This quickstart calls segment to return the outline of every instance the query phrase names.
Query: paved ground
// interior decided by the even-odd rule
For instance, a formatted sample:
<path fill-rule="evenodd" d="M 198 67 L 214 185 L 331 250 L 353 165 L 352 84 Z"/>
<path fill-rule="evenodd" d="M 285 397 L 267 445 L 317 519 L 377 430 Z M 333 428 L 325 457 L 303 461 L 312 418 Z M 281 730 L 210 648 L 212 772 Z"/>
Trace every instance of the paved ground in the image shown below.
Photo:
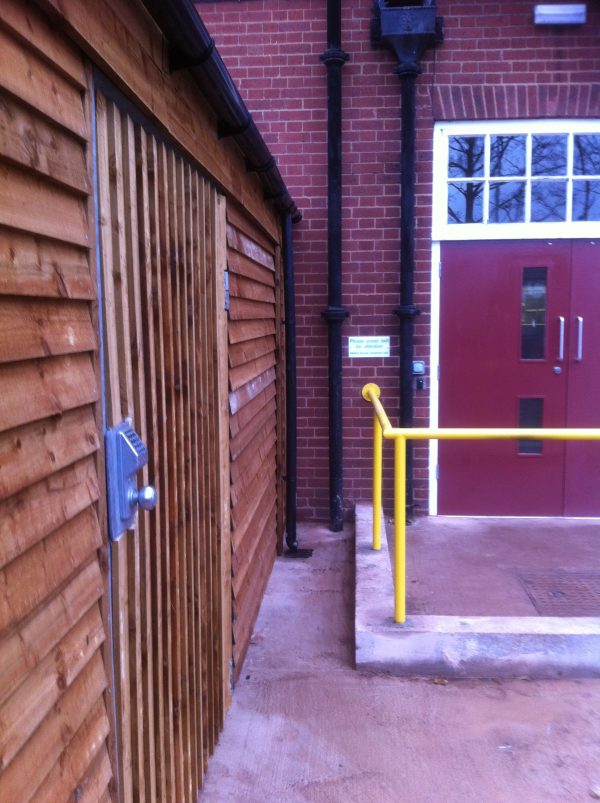
<path fill-rule="evenodd" d="M 584 616 L 600 616 L 600 521 L 596 519 L 535 519 L 423 517 L 407 528 L 407 609 L 410 613 L 473 616 L 538 616 L 523 582 L 523 577 L 538 578 L 539 602 L 545 602 L 543 591 L 547 583 L 548 604 L 554 602 L 545 615 Z M 393 524 L 388 523 L 386 528 L 390 541 L 393 536 Z"/>
<path fill-rule="evenodd" d="M 207 803 L 253 801 L 264 803 L 405 803 L 538 803 L 592 800 L 595 789 L 600 798 L 600 680 L 518 681 L 428 681 L 361 675 L 352 668 L 354 575 L 351 531 L 335 535 L 318 526 L 307 526 L 300 533 L 301 546 L 315 547 L 314 556 L 306 561 L 278 558 L 258 621 L 247 661 L 215 755 L 211 760 L 201 800 Z"/>

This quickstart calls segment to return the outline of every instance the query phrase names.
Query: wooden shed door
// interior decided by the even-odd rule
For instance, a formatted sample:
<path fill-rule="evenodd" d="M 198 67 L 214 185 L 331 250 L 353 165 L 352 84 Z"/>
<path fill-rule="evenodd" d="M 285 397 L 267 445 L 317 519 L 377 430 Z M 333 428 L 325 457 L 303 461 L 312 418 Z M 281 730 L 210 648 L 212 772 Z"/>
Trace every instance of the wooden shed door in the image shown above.
<path fill-rule="evenodd" d="M 189 162 L 106 95 L 96 91 L 98 189 L 103 292 L 106 422 L 108 428 L 130 416 L 151 455 L 142 479 L 157 486 L 160 501 L 154 513 L 139 513 L 135 528 L 112 546 L 113 624 L 120 792 L 123 801 L 195 801 L 207 761 L 221 729 L 228 691 L 230 646 L 228 505 L 223 476 L 227 477 L 226 424 L 219 405 L 226 402 L 226 363 L 220 372 L 226 341 L 226 321 L 220 283 L 214 280 L 225 266 L 225 224 L 223 199 Z"/>

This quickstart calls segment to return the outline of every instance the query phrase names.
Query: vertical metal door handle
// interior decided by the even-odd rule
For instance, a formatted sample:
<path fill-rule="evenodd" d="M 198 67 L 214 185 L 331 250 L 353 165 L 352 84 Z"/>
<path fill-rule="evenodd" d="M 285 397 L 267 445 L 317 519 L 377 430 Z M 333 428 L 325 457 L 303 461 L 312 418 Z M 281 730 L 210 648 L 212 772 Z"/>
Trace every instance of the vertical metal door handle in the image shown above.
<path fill-rule="evenodd" d="M 581 363 L 583 355 L 583 316 L 577 316 L 577 351 L 575 360 Z"/>
<path fill-rule="evenodd" d="M 558 316 L 559 326 L 559 340 L 558 355 L 557 357 L 558 361 L 563 361 L 564 357 L 565 331 L 565 318 L 562 316 Z"/>

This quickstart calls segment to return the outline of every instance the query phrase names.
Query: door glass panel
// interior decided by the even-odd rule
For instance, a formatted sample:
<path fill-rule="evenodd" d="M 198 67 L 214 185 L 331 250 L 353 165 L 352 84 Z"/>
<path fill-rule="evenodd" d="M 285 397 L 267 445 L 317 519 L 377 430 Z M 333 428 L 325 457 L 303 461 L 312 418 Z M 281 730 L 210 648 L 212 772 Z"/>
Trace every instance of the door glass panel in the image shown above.
<path fill-rule="evenodd" d="M 451 182 L 448 187 L 448 223 L 481 223 L 483 211 L 483 183 L 479 182 Z"/>
<path fill-rule="evenodd" d="M 543 425 L 543 398 L 521 398 L 519 401 L 519 428 L 541 428 Z M 521 439 L 518 443 L 518 454 L 542 454 L 543 441 L 539 440 Z"/>
<path fill-rule="evenodd" d="M 507 176 L 524 176 L 526 164 L 526 135 L 495 135 L 491 137 L 490 152 L 490 175 L 494 177 Z"/>
<path fill-rule="evenodd" d="M 449 154 L 448 177 L 453 178 L 458 178 L 463 177 L 467 178 L 483 176 L 484 161 L 484 136 L 468 136 L 464 137 L 452 136 L 449 139 Z"/>
<path fill-rule="evenodd" d="M 596 180 L 582 180 L 578 179 L 573 181 L 573 221 L 596 221 L 600 220 L 600 181 Z"/>
<path fill-rule="evenodd" d="M 567 171 L 567 135 L 532 135 L 532 143 L 531 172 L 533 176 L 565 176 Z"/>
<path fill-rule="evenodd" d="M 533 181 L 531 185 L 531 220 L 534 222 L 553 222 L 564 221 L 566 218 L 566 190 L 567 184 L 566 180 L 547 180 L 545 181 Z"/>
<path fill-rule="evenodd" d="M 489 222 L 494 223 L 512 223 L 524 221 L 525 203 L 525 183 L 521 181 L 506 181 L 502 182 L 491 182 L 489 194 Z"/>
<path fill-rule="evenodd" d="M 545 343 L 547 300 L 547 268 L 524 268 L 523 273 L 521 307 L 521 360 L 540 360 L 545 358 Z"/>
<path fill-rule="evenodd" d="M 574 137 L 573 160 L 573 175 L 600 175 L 600 134 L 576 134 Z"/>

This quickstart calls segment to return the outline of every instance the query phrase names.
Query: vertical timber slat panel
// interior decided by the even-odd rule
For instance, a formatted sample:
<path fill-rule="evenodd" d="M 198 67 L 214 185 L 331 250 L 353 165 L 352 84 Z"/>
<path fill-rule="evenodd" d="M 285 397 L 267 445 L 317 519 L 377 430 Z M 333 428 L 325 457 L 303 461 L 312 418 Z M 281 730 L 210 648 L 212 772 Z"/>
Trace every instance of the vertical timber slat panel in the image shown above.
<path fill-rule="evenodd" d="M 190 669 L 194 675 L 194 694 L 196 725 L 196 750 L 195 757 L 198 782 L 202 778 L 204 771 L 203 685 L 202 662 L 202 623 L 200 599 L 201 587 L 201 534 L 203 530 L 203 523 L 200 487 L 202 475 L 199 464 L 202 444 L 199 414 L 201 407 L 201 380 L 199 375 L 200 363 L 197 359 L 200 347 L 199 333 L 201 320 L 200 283 L 202 274 L 203 240 L 201 236 L 204 205 L 203 181 L 193 170 L 190 175 L 189 204 L 191 215 L 190 226 L 192 259 L 190 265 L 189 276 L 188 335 L 190 339 L 189 357 L 191 402 L 190 407 L 190 423 L 191 429 L 190 446 L 193 531 L 199 535 L 192 538 L 192 562 L 191 569 L 193 636 L 192 663 Z"/>
<path fill-rule="evenodd" d="M 95 316 L 96 284 L 91 168 L 91 94 L 88 90 L 89 72 L 78 50 L 54 28 L 34 5 L 7 0 L 0 5 L 0 344 L 1 360 L 0 460 L 3 480 L 0 484 L 0 586 L 2 590 L 0 640 L 0 801 L 55 800 L 77 798 L 79 785 L 102 750 L 107 757 L 109 722 L 104 698 L 108 676 L 102 658 L 105 631 L 102 619 L 106 586 L 105 564 L 98 551 L 105 546 L 99 524 L 101 503 L 98 342 Z M 109 761 L 97 787 L 98 795 L 107 795 L 112 773 Z"/>
<path fill-rule="evenodd" d="M 220 592 L 216 551 L 217 525 L 214 501 L 216 492 L 216 448 L 215 437 L 216 431 L 214 393 L 214 359 L 211 350 L 207 352 L 207 368 L 208 384 L 207 405 L 209 410 L 207 443 L 208 447 L 208 460 L 207 471 L 209 483 L 207 497 L 210 501 L 210 535 L 206 543 L 207 548 L 206 557 L 208 569 L 208 606 L 210 611 L 209 622 L 209 640 L 207 644 L 209 657 L 209 691 L 210 701 L 209 710 L 210 744 L 212 750 L 217 740 L 219 731 L 218 696 L 216 690 L 219 685 L 217 673 L 220 669 L 216 660 L 218 653 L 218 639 L 219 633 L 217 629 L 218 603 L 216 595 Z M 214 268 L 215 245 L 213 231 L 216 197 L 214 193 L 210 193 L 208 199 L 208 214 L 206 220 L 206 236 L 208 247 L 208 256 L 206 281 L 207 285 L 207 319 L 209 332 L 214 332 L 215 324 L 214 308 L 210 301 L 213 296 L 216 279 Z"/>
<path fill-rule="evenodd" d="M 201 509 L 202 515 L 199 546 L 198 577 L 199 587 L 199 612 L 208 610 L 207 582 L 206 543 L 210 536 L 210 505 L 205 503 L 208 498 L 208 476 L 206 457 L 208 434 L 208 405 L 202 402 L 197 408 L 198 436 L 198 467 L 200 496 L 203 501 Z M 200 238 L 202 246 L 199 256 L 198 309 L 202 311 L 199 317 L 199 330 L 196 346 L 196 365 L 200 400 L 205 401 L 208 397 L 209 389 L 207 381 L 207 356 L 202 344 L 206 343 L 208 335 L 208 324 L 205 312 L 207 308 L 207 251 L 206 224 L 209 188 L 201 179 L 199 189 L 202 194 L 202 212 L 200 220 Z M 211 749 L 208 720 L 210 715 L 209 700 L 208 652 L 209 630 L 207 617 L 200 613 L 201 651 L 200 662 L 202 707 L 204 715 L 202 721 L 202 758 L 204 770 L 206 770 Z"/>
<path fill-rule="evenodd" d="M 119 369 L 126 364 L 124 350 L 129 355 L 128 342 L 123 344 L 124 325 L 128 328 L 127 311 L 123 306 L 123 290 L 127 288 L 127 270 L 124 251 L 124 218 L 122 188 L 122 161 L 120 115 L 117 109 L 98 92 L 96 98 L 101 251 L 102 255 L 105 368 L 107 427 L 113 427 L 134 412 L 128 408 L 128 394 L 131 384 Z M 112 587 L 114 619 L 113 632 L 115 659 L 115 693 L 119 715 L 116 722 L 118 743 L 117 757 L 122 797 L 125 803 L 133 801 L 131 754 L 131 704 L 129 692 L 129 648 L 127 539 L 111 543 L 112 563 Z M 108 183 L 101 178 L 111 175 L 112 181 Z"/>
<path fill-rule="evenodd" d="M 223 649 L 222 660 L 222 686 L 223 712 L 227 710 L 231 703 L 231 696 L 233 648 L 231 629 L 232 616 L 231 549 L 231 526 L 229 448 L 228 367 L 227 318 L 225 307 L 225 288 L 223 282 L 217 281 L 215 285 L 216 337 L 216 363 L 219 406 L 218 421 L 219 454 L 224 463 L 216 473 L 220 480 L 220 509 L 218 515 L 218 524 L 221 536 L 221 579 L 223 607 L 221 644 Z M 217 200 L 215 226 L 216 257 L 215 262 L 215 275 L 221 277 L 227 269 L 227 206 L 223 197 L 219 196 Z"/>
<path fill-rule="evenodd" d="M 127 713 L 120 723 L 122 788 L 123 799 L 195 803 L 208 760 L 222 726 L 229 671 L 223 656 L 230 653 L 231 623 L 223 620 L 230 583 L 223 583 L 222 554 L 230 550 L 228 486 L 222 481 L 228 455 L 219 414 L 226 410 L 226 319 L 214 309 L 223 287 L 215 280 L 217 262 L 224 263 L 225 241 L 224 201 L 193 165 L 119 106 L 118 99 L 97 91 L 100 200 L 105 307 L 107 392 L 113 425 L 129 414 L 149 449 L 149 465 L 142 479 L 157 486 L 159 501 L 156 512 L 140 514 L 134 527 L 114 547 L 114 617 L 118 625 L 119 706 Z M 103 777 L 90 769 L 90 778 Z"/>
<path fill-rule="evenodd" d="M 151 182 L 149 176 L 151 156 L 145 131 L 138 127 L 135 133 L 136 141 L 136 171 L 140 254 L 139 265 L 144 266 L 136 280 L 139 287 L 139 306 L 138 351 L 140 363 L 144 370 L 144 378 L 138 375 L 134 380 L 140 394 L 140 409 L 144 411 L 144 419 L 140 427 L 149 450 L 149 466 L 144 468 L 143 481 L 148 484 L 150 477 L 157 477 L 159 469 L 156 454 L 157 447 L 154 423 L 157 418 L 156 384 L 150 379 L 156 376 L 156 360 L 153 346 L 154 334 L 152 303 L 152 271 L 148 269 L 152 263 L 152 244 L 150 224 L 151 193 Z M 140 560 L 142 576 L 141 582 L 144 596 L 141 606 L 144 726 L 144 771 L 146 778 L 146 799 L 155 803 L 157 799 L 157 778 L 164 778 L 164 765 L 159 769 L 157 765 L 161 740 L 161 729 L 156 727 L 155 715 L 156 707 L 160 708 L 159 702 L 155 707 L 154 693 L 161 699 L 162 681 L 155 682 L 156 677 L 162 678 L 162 669 L 156 652 L 153 629 L 161 630 L 162 624 L 162 610 L 160 604 L 160 596 L 156 594 L 153 564 L 157 557 L 153 548 L 159 541 L 160 516 L 147 515 L 140 522 Z"/>

